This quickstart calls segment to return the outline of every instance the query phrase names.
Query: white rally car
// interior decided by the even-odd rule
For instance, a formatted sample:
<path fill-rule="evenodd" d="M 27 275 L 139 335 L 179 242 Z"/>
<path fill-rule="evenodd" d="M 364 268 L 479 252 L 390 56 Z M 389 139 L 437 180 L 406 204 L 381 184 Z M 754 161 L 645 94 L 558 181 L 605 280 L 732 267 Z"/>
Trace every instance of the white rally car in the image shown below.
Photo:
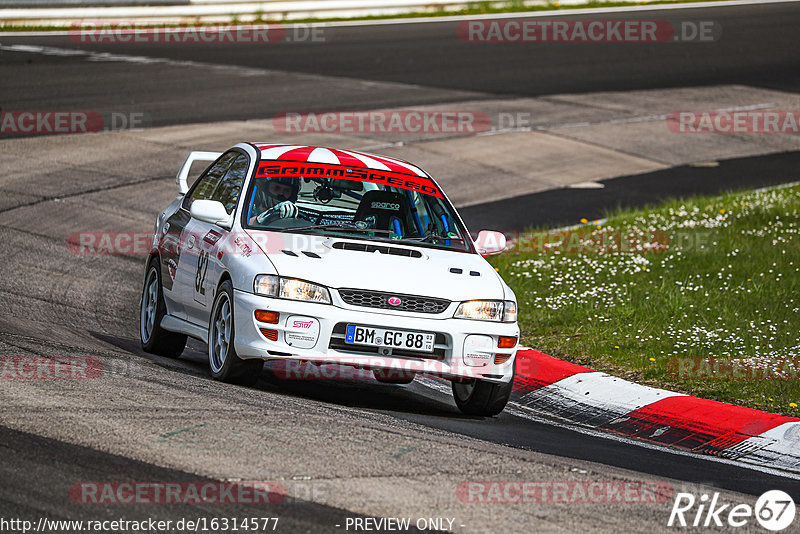
<path fill-rule="evenodd" d="M 456 403 L 465 414 L 493 415 L 502 411 L 512 390 L 519 330 L 515 295 L 483 256 L 504 250 L 506 241 L 501 233 L 482 231 L 474 242 L 458 214 L 434 180 L 419 167 L 394 158 L 331 148 L 279 144 L 241 143 L 224 153 L 192 152 L 177 175 L 179 196 L 158 216 L 144 278 L 140 318 L 141 339 L 144 350 L 174 358 L 182 353 L 188 335 L 207 342 L 211 376 L 222 381 L 255 384 L 265 360 L 298 360 L 321 365 L 336 364 L 372 370 L 378 381 L 407 384 L 419 373 L 451 379 Z M 214 161 L 189 188 L 186 180 L 194 161 Z"/>

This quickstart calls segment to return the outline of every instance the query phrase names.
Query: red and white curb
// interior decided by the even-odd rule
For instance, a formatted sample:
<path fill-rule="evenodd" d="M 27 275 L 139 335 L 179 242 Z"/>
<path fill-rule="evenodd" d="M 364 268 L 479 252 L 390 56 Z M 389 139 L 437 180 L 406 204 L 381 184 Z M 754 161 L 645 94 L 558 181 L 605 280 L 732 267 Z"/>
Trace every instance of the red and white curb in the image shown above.
<path fill-rule="evenodd" d="M 534 415 L 537 420 L 559 420 L 577 428 L 592 429 L 592 434 L 600 433 L 692 453 L 709 455 L 723 461 L 743 462 L 752 466 L 785 472 L 800 473 L 800 419 L 784 416 L 636 384 L 605 373 L 555 358 L 535 350 L 522 347 L 518 350 L 515 386 L 509 406 L 510 413 L 521 416 Z"/>

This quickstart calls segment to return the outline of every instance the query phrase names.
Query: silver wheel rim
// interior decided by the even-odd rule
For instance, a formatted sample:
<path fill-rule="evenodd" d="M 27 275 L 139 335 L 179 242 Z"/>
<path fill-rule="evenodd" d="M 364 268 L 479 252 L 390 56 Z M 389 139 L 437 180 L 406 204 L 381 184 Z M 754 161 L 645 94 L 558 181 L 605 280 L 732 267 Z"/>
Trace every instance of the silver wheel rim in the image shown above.
<path fill-rule="evenodd" d="M 155 266 L 149 271 L 142 297 L 140 321 L 140 332 L 142 341 L 146 343 L 150 340 L 155 324 L 158 306 L 158 278 Z"/>
<path fill-rule="evenodd" d="M 229 354 L 232 326 L 232 316 L 229 298 L 227 294 L 222 292 L 215 308 L 211 324 L 211 328 L 209 348 L 210 364 L 211 368 L 214 373 L 219 373 L 223 366 Z"/>
<path fill-rule="evenodd" d="M 467 401 L 472 394 L 475 386 L 476 380 L 471 380 L 468 382 L 454 382 L 454 389 L 455 393 L 461 401 Z"/>

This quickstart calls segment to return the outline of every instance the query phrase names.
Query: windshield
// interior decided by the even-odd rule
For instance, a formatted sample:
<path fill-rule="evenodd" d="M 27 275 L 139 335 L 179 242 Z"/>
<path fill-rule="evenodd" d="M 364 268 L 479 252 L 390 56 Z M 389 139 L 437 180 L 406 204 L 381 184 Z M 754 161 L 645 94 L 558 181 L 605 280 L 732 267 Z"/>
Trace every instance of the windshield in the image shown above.
<path fill-rule="evenodd" d="M 270 161 L 259 166 L 249 188 L 243 223 L 249 228 L 262 230 L 309 233 L 374 240 L 385 240 L 469 252 L 469 237 L 458 221 L 453 209 L 443 196 L 434 182 L 427 177 L 386 171 L 378 171 L 334 165 Z"/>

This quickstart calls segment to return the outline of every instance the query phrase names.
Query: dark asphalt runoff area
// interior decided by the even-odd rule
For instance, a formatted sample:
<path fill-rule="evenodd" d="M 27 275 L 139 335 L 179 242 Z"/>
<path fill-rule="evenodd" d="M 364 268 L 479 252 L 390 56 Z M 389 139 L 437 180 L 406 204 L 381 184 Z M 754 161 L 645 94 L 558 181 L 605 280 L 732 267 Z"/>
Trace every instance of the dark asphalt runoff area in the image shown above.
<path fill-rule="evenodd" d="M 602 180 L 603 189 L 558 189 L 460 208 L 459 212 L 471 229 L 491 228 L 506 231 L 519 231 L 531 228 L 550 228 L 570 225 L 583 218 L 594 220 L 602 218 L 618 209 L 640 208 L 657 205 L 669 198 L 686 198 L 697 195 L 716 195 L 726 192 L 778 185 L 797 181 L 800 152 L 786 152 L 774 154 L 716 161 L 717 166 L 697 166 L 685 165 L 639 175 Z"/>

